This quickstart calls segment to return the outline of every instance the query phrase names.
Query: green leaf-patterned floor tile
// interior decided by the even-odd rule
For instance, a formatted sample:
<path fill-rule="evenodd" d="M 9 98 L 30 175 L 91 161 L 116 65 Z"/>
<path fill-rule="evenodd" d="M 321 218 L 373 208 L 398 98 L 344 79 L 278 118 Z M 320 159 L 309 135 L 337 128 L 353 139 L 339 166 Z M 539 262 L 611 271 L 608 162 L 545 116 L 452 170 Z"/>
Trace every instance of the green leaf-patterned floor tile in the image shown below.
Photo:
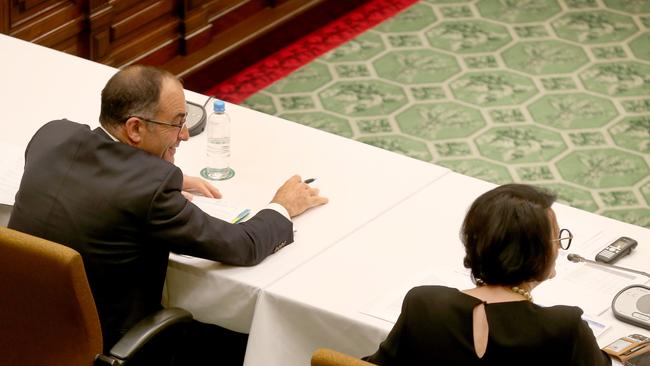
<path fill-rule="evenodd" d="M 522 25 L 520 26 L 515 26 L 514 29 L 517 35 L 521 38 L 531 38 L 544 37 L 548 36 L 548 33 L 543 25 Z"/>
<path fill-rule="evenodd" d="M 519 42 L 502 52 L 502 56 L 506 64 L 511 68 L 528 73 L 533 75 L 566 73 L 574 71 L 586 64 L 589 60 L 582 48 L 565 42 L 553 40 L 545 40 L 541 41 L 535 41 Z"/>
<path fill-rule="evenodd" d="M 336 64 L 335 68 L 337 75 L 341 78 L 348 78 L 367 77 L 371 75 L 368 67 L 364 64 Z"/>
<path fill-rule="evenodd" d="M 599 97 L 584 93 L 572 93 L 564 94 L 557 94 L 547 95 L 537 100 L 529 106 L 529 110 L 535 121 L 541 124 L 562 129 L 595 128 L 606 124 L 618 116 L 615 106 L 608 99 Z"/>
<path fill-rule="evenodd" d="M 639 96 L 645 96 L 650 95 L 650 65 L 632 61 L 628 62 L 622 62 L 595 64 L 579 74 L 587 89 L 603 94 L 616 97 Z"/>
<path fill-rule="evenodd" d="M 650 16 L 643 16 L 642 18 L 641 16 L 641 21 L 645 27 L 645 28 L 650 29 Z"/>
<path fill-rule="evenodd" d="M 607 143 L 602 133 L 598 132 L 585 131 L 583 132 L 575 132 L 569 133 L 569 137 L 572 143 L 576 146 L 581 147 L 585 147 L 605 145 Z"/>
<path fill-rule="evenodd" d="M 634 99 L 632 100 L 627 100 L 621 101 L 621 103 L 626 112 L 633 113 L 639 113 L 650 112 L 650 99 Z"/>
<path fill-rule="evenodd" d="M 400 13 L 396 16 L 381 24 L 377 27 L 375 29 L 382 32 L 401 32 L 418 31 L 434 23 L 437 19 L 431 7 L 423 4 L 415 4 Z"/>
<path fill-rule="evenodd" d="M 305 125 L 332 133 L 346 137 L 352 137 L 353 133 L 349 123 L 347 120 L 324 112 L 307 112 L 303 113 L 289 113 L 281 114 L 280 117 Z"/>
<path fill-rule="evenodd" d="M 279 98 L 281 106 L 285 110 L 298 110 L 313 109 L 315 106 L 314 102 L 310 95 L 300 95 L 296 96 L 282 96 Z"/>
<path fill-rule="evenodd" d="M 414 158 L 425 161 L 431 161 L 432 157 L 425 143 L 420 142 L 413 139 L 398 135 L 389 135 L 385 136 L 360 137 L 358 140 L 367 144 Z"/>
<path fill-rule="evenodd" d="M 643 195 L 645 199 L 647 204 L 650 205 L 650 178 L 645 184 L 640 187 L 640 191 L 642 195 Z"/>
<path fill-rule="evenodd" d="M 361 133 L 367 134 L 378 133 L 382 133 L 393 132 L 393 130 L 388 119 L 384 118 L 378 118 L 374 119 L 365 119 L 356 121 L 357 126 Z"/>
<path fill-rule="evenodd" d="M 638 30 L 631 17 L 604 10 L 595 10 L 591 11 L 582 11 L 569 13 L 553 21 L 552 25 L 560 37 L 572 41 L 579 43 L 603 43 L 624 40 L 633 34 Z"/>
<path fill-rule="evenodd" d="M 392 34 L 388 36 L 389 45 L 395 48 L 404 47 L 415 47 L 422 46 L 423 42 L 421 40 L 417 35 L 409 34 Z"/>
<path fill-rule="evenodd" d="M 263 93 L 258 93 L 245 100 L 242 104 L 247 107 L 267 114 L 272 114 L 270 115 L 276 114 L 277 110 L 275 106 L 271 97 Z"/>
<path fill-rule="evenodd" d="M 406 134 L 430 140 L 466 137 L 483 127 L 485 123 L 479 111 L 473 108 L 450 102 L 444 103 L 418 104 L 410 107 L 397 115 L 396 120 L 402 132 Z"/>
<path fill-rule="evenodd" d="M 520 23 L 542 21 L 548 19 L 562 10 L 555 0 L 534 1 L 526 0 L 480 0 L 477 5 L 480 13 L 485 17 L 512 23 Z"/>
<path fill-rule="evenodd" d="M 632 40 L 629 45 L 633 52 L 636 57 L 650 62 L 650 32 L 645 32 Z"/>
<path fill-rule="evenodd" d="M 608 210 L 603 212 L 602 214 L 611 218 L 630 223 L 640 226 L 650 228 L 650 209 L 644 208 L 640 208 L 638 209 L 612 210 Z"/>
<path fill-rule="evenodd" d="M 313 62 L 297 70 L 285 78 L 279 80 L 271 85 L 267 90 L 268 92 L 276 94 L 285 93 L 293 93 L 313 91 L 324 85 L 333 79 L 327 67 L 324 63 Z"/>
<path fill-rule="evenodd" d="M 616 149 L 604 149 L 594 149 L 573 151 L 556 163 L 556 165 L 562 176 L 565 180 L 591 188 L 609 188 L 630 186 L 635 184 L 650 173 L 647 164 L 640 156 L 632 154 Z"/>
<path fill-rule="evenodd" d="M 490 72 L 469 72 L 464 74 L 458 79 L 449 84 L 455 96 L 460 100 L 486 107 L 519 104 L 529 99 L 538 92 L 531 79 L 520 75 L 505 71 L 494 71 Z"/>
<path fill-rule="evenodd" d="M 631 14 L 635 15 L 639 13 L 650 13 L 650 3 L 646 0 L 603 0 L 607 7 L 617 10 L 628 12 Z"/>
<path fill-rule="evenodd" d="M 445 80 L 461 70 L 454 57 L 436 51 L 425 49 L 419 50 L 410 50 L 390 51 L 373 62 L 373 65 L 378 75 L 389 80 L 399 82 L 405 84 L 418 84 L 440 82 Z"/>
<path fill-rule="evenodd" d="M 625 118 L 611 127 L 609 131 L 617 145 L 646 154 L 650 154 L 650 114 L 645 116 L 629 117 Z"/>
<path fill-rule="evenodd" d="M 594 0 L 564 0 L 565 3 L 569 8 L 576 9 L 594 8 L 598 7 L 598 3 Z"/>
<path fill-rule="evenodd" d="M 381 36 L 373 32 L 367 32 L 333 50 L 326 53 L 322 58 L 324 61 L 333 62 L 363 61 L 376 55 L 383 51 L 385 47 Z"/>
<path fill-rule="evenodd" d="M 639 203 L 635 196 L 634 192 L 626 190 L 618 190 L 616 191 L 611 191 L 599 192 L 602 202 L 609 207 L 626 206 L 635 205 Z"/>
<path fill-rule="evenodd" d="M 566 146 L 560 135 L 556 132 L 533 126 L 499 127 L 493 128 L 483 133 L 475 140 L 478 148 L 483 156 L 496 160 L 512 164 L 519 163 L 542 162 L 548 161 L 562 152 L 566 150 Z"/>
<path fill-rule="evenodd" d="M 597 59 L 602 60 L 606 60 L 620 58 L 626 58 L 627 55 L 623 47 L 619 46 L 605 46 L 603 47 L 593 47 L 592 52 Z"/>
<path fill-rule="evenodd" d="M 452 157 L 456 157 L 471 156 L 471 151 L 470 146 L 466 143 L 462 142 L 446 142 L 442 143 L 437 143 L 434 145 L 438 155 L 444 158 Z"/>
<path fill-rule="evenodd" d="M 323 105 L 326 109 L 345 115 L 354 117 L 363 116 L 384 115 L 391 112 L 405 104 L 407 101 L 403 89 L 397 86 L 380 81 L 370 80 L 371 81 L 343 82 L 337 82 L 319 93 L 320 98 Z"/>
<path fill-rule="evenodd" d="M 594 199 L 589 191 L 569 186 L 570 185 L 553 183 L 551 184 L 536 184 L 539 186 L 554 192 L 557 196 L 559 201 L 567 204 L 573 207 L 576 207 L 587 211 L 594 212 L 598 210 L 598 206 Z"/>
<path fill-rule="evenodd" d="M 500 25 L 480 20 L 464 20 L 460 21 L 445 21 L 425 32 L 431 46 L 445 50 L 460 53 L 483 52 L 493 51 L 498 49 L 511 41 L 511 37 L 506 28 Z"/>
<path fill-rule="evenodd" d="M 424 0 L 423 3 L 440 4 L 444 4 L 463 3 L 467 3 L 475 1 L 473 0 Z"/>
<path fill-rule="evenodd" d="M 577 88 L 572 78 L 568 77 L 552 77 L 550 78 L 542 78 L 540 79 L 545 89 L 549 91 L 572 90 Z"/>
<path fill-rule="evenodd" d="M 477 69 L 494 68 L 498 67 L 497 59 L 493 56 L 469 56 L 464 58 L 464 61 L 468 68 Z"/>
<path fill-rule="evenodd" d="M 531 181 L 550 180 L 555 179 L 551 171 L 548 166 L 544 165 L 540 165 L 538 166 L 525 166 L 516 168 L 517 174 L 522 181 Z"/>
<path fill-rule="evenodd" d="M 526 121 L 526 119 L 522 112 L 517 108 L 513 108 L 511 109 L 502 109 L 490 110 L 489 114 L 493 122 L 500 124 L 521 123 Z"/>
<path fill-rule="evenodd" d="M 411 87 L 410 89 L 413 96 L 416 101 L 421 101 L 442 99 L 446 98 L 445 92 L 441 87 L 437 86 L 423 86 L 421 87 Z"/>
<path fill-rule="evenodd" d="M 512 183 L 512 179 L 508 171 L 504 166 L 478 159 L 461 159 L 459 160 L 441 160 L 436 162 L 436 164 L 446 167 L 456 172 L 490 182 L 498 184 Z"/>
<path fill-rule="evenodd" d="M 444 18 L 461 18 L 472 17 L 473 15 L 470 7 L 466 6 L 455 6 L 453 7 L 442 7 L 441 10 Z"/>

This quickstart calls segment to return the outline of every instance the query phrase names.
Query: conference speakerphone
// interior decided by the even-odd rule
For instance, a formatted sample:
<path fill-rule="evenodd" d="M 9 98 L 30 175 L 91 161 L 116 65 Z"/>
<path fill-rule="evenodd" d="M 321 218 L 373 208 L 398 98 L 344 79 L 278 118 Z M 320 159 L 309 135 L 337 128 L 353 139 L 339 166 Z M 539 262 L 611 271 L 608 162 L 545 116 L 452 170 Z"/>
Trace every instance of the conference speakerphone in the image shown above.
<path fill-rule="evenodd" d="M 650 287 L 642 285 L 631 285 L 621 290 L 614 298 L 612 302 L 612 309 L 616 318 L 624 322 L 632 324 L 650 330 Z"/>

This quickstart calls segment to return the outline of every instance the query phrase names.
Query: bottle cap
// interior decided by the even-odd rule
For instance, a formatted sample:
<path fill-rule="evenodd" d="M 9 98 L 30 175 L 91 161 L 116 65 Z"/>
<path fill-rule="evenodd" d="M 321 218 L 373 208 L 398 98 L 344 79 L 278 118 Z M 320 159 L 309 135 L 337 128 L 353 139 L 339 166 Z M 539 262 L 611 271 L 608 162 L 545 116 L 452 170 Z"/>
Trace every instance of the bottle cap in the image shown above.
<path fill-rule="evenodd" d="M 217 99 L 215 99 L 213 105 L 213 111 L 216 112 L 221 113 L 225 112 L 225 105 L 224 101 Z"/>

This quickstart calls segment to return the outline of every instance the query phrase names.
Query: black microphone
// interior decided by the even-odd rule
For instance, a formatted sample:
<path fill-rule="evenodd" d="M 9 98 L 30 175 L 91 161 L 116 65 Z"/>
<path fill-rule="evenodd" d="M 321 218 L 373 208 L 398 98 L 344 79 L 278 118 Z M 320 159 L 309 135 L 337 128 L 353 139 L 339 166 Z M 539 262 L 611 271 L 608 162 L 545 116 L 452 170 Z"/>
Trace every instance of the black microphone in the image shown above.
<path fill-rule="evenodd" d="M 587 259 L 577 254 L 571 253 L 566 256 L 568 260 L 575 263 L 584 262 L 615 269 L 634 273 L 642 275 L 650 278 L 650 274 L 640 271 L 623 267 L 608 264 Z"/>

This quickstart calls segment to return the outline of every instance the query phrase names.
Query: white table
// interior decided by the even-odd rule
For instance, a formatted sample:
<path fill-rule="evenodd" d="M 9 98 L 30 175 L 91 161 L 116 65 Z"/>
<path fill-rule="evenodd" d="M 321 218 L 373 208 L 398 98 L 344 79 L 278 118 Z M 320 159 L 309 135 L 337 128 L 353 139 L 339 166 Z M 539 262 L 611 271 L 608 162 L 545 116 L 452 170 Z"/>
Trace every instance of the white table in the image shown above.
<path fill-rule="evenodd" d="M 412 159 L 367 145 L 230 104 L 227 110 L 232 120 L 232 164 L 236 173 L 234 178 L 217 184 L 226 199 L 257 209 L 264 207 L 270 200 L 278 187 L 290 176 L 297 173 L 304 178 L 317 178 L 313 184 L 331 200 L 327 205 L 313 209 L 294 219 L 295 242 L 253 268 L 238 268 L 196 258 L 172 255 L 167 276 L 168 304 L 189 309 L 199 321 L 213 323 L 241 332 L 249 331 L 258 292 L 311 258 L 317 255 L 409 196 L 417 192 L 447 173 L 447 169 Z M 185 144 L 177 154 L 177 162 L 187 174 L 196 175 L 204 165 L 205 137 L 203 133 Z"/>
<path fill-rule="evenodd" d="M 421 279 L 431 273 L 445 284 L 472 287 L 468 277 L 460 284 L 464 251 L 459 238 L 459 230 L 467 208 L 476 197 L 495 185 L 454 173 L 450 173 L 398 205 L 263 291 L 258 302 L 250 335 L 245 365 L 307 365 L 312 352 L 319 347 L 329 347 L 358 357 L 373 353 L 392 327 L 394 323 L 365 313 L 389 294 Z M 557 204 L 553 206 L 557 214 L 560 226 L 569 228 L 576 237 L 569 252 L 578 252 L 587 257 L 588 243 L 596 234 L 606 232 L 615 235 L 626 235 L 636 238 L 640 244 L 634 254 L 620 261 L 621 265 L 646 271 L 650 270 L 650 230 L 622 223 L 562 205 Z M 615 321 L 610 311 L 603 316 L 613 327 L 597 339 L 603 345 L 620 336 L 635 332 L 649 332 Z M 543 284 L 553 286 L 553 279 Z M 449 275 L 457 270 L 458 275 Z M 397 304 L 402 304 L 400 295 Z"/>

